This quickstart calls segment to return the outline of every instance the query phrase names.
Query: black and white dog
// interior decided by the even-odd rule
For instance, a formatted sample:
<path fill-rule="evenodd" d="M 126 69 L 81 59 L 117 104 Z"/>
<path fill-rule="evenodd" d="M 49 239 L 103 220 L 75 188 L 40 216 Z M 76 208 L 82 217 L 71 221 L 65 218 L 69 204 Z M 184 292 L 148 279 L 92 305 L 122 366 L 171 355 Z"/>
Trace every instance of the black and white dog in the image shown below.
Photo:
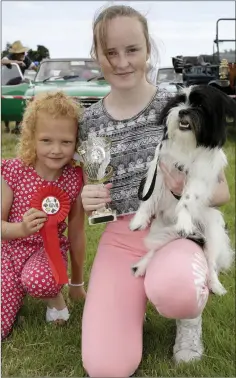
<path fill-rule="evenodd" d="M 234 254 L 230 246 L 230 241 L 225 228 L 225 223 L 221 212 L 210 205 L 216 186 L 227 163 L 227 159 L 222 149 L 226 139 L 226 116 L 232 116 L 236 118 L 236 106 L 235 102 L 219 90 L 208 86 L 192 86 L 185 89 L 169 101 L 161 113 L 159 124 L 165 127 L 164 137 L 161 143 L 157 146 L 154 159 L 151 163 L 146 176 L 141 183 L 139 190 L 139 197 L 142 201 L 140 206 L 130 224 L 130 230 L 145 229 L 152 220 L 150 231 L 145 240 L 145 244 L 149 252 L 131 268 L 136 277 L 144 275 L 146 269 L 156 250 L 173 240 L 183 237 L 195 240 L 202 243 L 209 268 L 209 289 L 216 294 L 222 295 L 227 292 L 218 279 L 218 272 L 230 268 Z M 160 160 L 171 170 L 174 166 L 186 173 L 185 185 L 180 200 L 175 197 L 165 185 L 162 173 L 159 167 Z"/>

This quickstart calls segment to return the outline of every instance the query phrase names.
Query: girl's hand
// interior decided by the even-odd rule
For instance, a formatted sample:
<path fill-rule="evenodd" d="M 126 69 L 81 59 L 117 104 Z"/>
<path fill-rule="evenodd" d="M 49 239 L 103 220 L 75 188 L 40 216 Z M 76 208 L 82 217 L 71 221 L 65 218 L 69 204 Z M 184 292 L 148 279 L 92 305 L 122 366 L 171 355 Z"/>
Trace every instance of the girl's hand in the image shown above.
<path fill-rule="evenodd" d="M 84 287 L 82 286 L 70 286 L 69 284 L 69 298 L 74 301 L 78 301 L 85 298 L 86 297 L 86 293 Z"/>
<path fill-rule="evenodd" d="M 161 163 L 160 161 L 159 165 L 164 177 L 164 180 L 166 185 L 172 193 L 173 193 L 178 196 L 181 196 L 183 189 L 185 184 L 186 174 L 182 172 L 177 169 L 174 169 L 170 172 L 162 161 Z"/>
<path fill-rule="evenodd" d="M 104 185 L 97 184 L 95 185 L 85 185 L 83 188 L 81 195 L 83 207 L 86 212 L 89 212 L 97 210 L 104 207 L 107 203 L 111 202 L 110 193 L 110 189 L 112 186 L 112 184 L 108 184 Z"/>
<path fill-rule="evenodd" d="M 27 237 L 37 232 L 42 228 L 44 224 L 47 219 L 47 214 L 42 211 L 32 208 L 30 208 L 23 216 L 22 224 L 22 228 L 24 237 Z"/>

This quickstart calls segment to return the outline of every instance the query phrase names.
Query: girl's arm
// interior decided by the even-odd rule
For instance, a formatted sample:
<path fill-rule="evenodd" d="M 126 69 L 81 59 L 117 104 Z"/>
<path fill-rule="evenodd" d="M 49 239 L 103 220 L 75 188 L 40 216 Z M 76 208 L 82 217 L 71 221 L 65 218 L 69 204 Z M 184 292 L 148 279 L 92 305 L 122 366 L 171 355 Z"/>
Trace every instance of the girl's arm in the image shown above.
<path fill-rule="evenodd" d="M 22 223 L 11 223 L 7 222 L 10 210 L 12 205 L 13 199 L 13 192 L 12 190 L 2 178 L 1 181 L 2 196 L 1 217 L 1 234 L 2 240 L 10 240 L 18 238 L 24 237 L 23 229 L 22 227 Z"/>
<path fill-rule="evenodd" d="M 43 212 L 36 209 L 31 208 L 24 214 L 21 222 L 16 222 L 14 223 L 8 222 L 8 218 L 10 210 L 12 205 L 13 199 L 13 191 L 6 182 L 2 178 L 1 182 L 2 192 L 1 223 L 1 234 L 2 240 L 10 240 L 27 237 L 35 233 L 40 230 L 43 226 L 48 216 Z"/>
<path fill-rule="evenodd" d="M 211 206 L 217 207 L 221 206 L 230 201 L 230 194 L 228 184 L 225 175 L 224 171 L 222 171 L 219 177 L 219 181 L 215 189 L 215 192 L 211 202 Z"/>
<path fill-rule="evenodd" d="M 68 217 L 68 236 L 70 243 L 71 270 L 71 284 L 81 284 L 83 281 L 83 271 L 85 255 L 85 240 L 84 217 L 84 212 L 81 199 L 81 195 L 79 195 L 76 201 L 72 207 Z"/>

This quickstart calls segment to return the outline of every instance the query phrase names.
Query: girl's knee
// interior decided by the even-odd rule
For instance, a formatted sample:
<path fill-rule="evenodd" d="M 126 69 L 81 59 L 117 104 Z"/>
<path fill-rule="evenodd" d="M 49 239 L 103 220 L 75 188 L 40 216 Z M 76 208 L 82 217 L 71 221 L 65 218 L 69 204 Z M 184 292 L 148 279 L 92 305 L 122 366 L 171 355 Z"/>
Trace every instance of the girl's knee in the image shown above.
<path fill-rule="evenodd" d="M 201 313 L 207 301 L 208 296 L 207 279 L 207 263 L 203 252 L 197 244 L 188 240 L 181 239 L 170 243 L 157 252 L 147 270 L 144 284 L 147 297 L 155 306 L 160 314 L 166 317 L 175 319 L 182 318 L 195 318 Z"/>
<path fill-rule="evenodd" d="M 26 263 L 22 271 L 21 276 L 21 281 L 23 286 L 25 290 L 30 296 L 38 298 L 52 298 L 58 295 L 59 292 L 61 291 L 62 285 L 57 285 L 51 270 L 44 250 L 40 248 L 40 250 L 34 253 Z M 67 260 L 66 256 L 64 252 L 62 252 L 63 258 L 66 266 Z"/>
<path fill-rule="evenodd" d="M 57 285 L 53 277 L 48 277 L 42 278 L 29 275 L 30 274 L 26 275 L 22 274 L 21 279 L 22 284 L 27 294 L 33 297 L 38 298 L 52 298 L 58 295 L 61 290 L 62 286 L 61 285 Z"/>
<path fill-rule="evenodd" d="M 99 352 L 99 359 L 97 355 L 92 355 L 89 351 L 86 355 L 84 352 L 82 358 L 83 362 L 83 366 L 86 371 L 90 377 L 98 377 L 96 378 L 105 377 L 116 377 L 125 378 L 129 377 L 134 374 L 138 367 L 140 363 L 141 359 L 141 355 L 133 355 L 130 359 L 127 355 L 117 356 L 114 352 L 114 358 L 110 358 L 104 353 L 103 357 Z"/>

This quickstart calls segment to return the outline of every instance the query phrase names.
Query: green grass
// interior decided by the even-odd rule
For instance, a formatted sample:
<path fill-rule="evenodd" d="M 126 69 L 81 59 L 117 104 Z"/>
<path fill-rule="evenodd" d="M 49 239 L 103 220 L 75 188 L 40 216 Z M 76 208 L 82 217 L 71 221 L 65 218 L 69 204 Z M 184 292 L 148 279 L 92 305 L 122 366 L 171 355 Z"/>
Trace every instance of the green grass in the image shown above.
<path fill-rule="evenodd" d="M 204 357 L 201 362 L 175 367 L 171 359 L 175 333 L 175 322 L 159 316 L 149 303 L 147 311 L 147 320 L 144 325 L 144 345 L 143 360 L 135 376 L 190 377 L 231 377 L 236 376 L 235 361 L 235 273 L 233 269 L 230 273 L 221 277 L 222 282 L 229 292 L 225 297 L 211 296 L 204 312 L 203 320 L 205 352 Z M 2 344 L 2 376 L 20 376 L 24 377 L 35 376 L 79 377 L 86 376 L 82 366 L 81 357 L 81 322 L 83 303 L 77 304 L 70 304 L 71 317 L 66 327 L 60 328 L 45 324 L 45 308 L 42 302 L 27 297 L 20 315 L 25 318 L 15 328 L 12 335 Z M 233 246 L 235 242 L 235 133 L 230 135 L 230 137 L 225 147 L 229 162 L 226 172 L 231 194 L 231 202 L 222 208 L 229 226 Z M 86 228 L 88 238 L 86 270 L 85 278 L 87 284 L 91 267 L 103 226 L 91 228 Z M 2 134 L 2 157 L 14 157 L 17 136 Z"/>

